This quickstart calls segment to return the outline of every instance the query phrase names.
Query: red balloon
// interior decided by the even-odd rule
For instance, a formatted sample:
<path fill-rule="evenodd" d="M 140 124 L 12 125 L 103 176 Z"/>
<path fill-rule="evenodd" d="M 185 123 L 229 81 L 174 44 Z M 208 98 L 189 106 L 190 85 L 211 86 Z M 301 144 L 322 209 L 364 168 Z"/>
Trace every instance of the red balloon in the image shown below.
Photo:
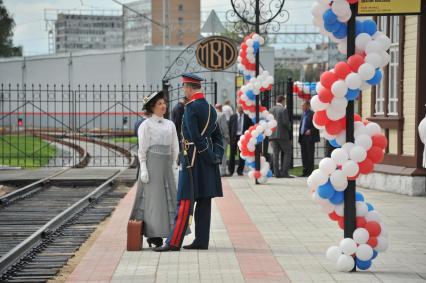
<path fill-rule="evenodd" d="M 256 179 L 258 179 L 262 176 L 261 175 L 260 171 L 256 170 L 253 175 Z"/>
<path fill-rule="evenodd" d="M 372 172 L 374 168 L 374 163 L 367 157 L 365 160 L 360 163 L 358 163 L 359 167 L 359 173 L 364 175 L 368 174 Z"/>
<path fill-rule="evenodd" d="M 325 126 L 326 132 L 332 135 L 337 135 L 343 130 L 342 127 L 341 123 L 338 121 L 329 121 Z"/>
<path fill-rule="evenodd" d="M 372 141 L 374 146 L 377 146 L 383 149 L 383 150 L 386 149 L 388 142 L 386 138 L 383 134 L 377 134 L 372 137 Z"/>
<path fill-rule="evenodd" d="M 331 85 L 336 81 L 338 80 L 337 76 L 332 72 L 331 71 L 327 71 L 323 73 L 320 78 L 321 85 L 325 87 L 326 88 L 331 89 Z"/>
<path fill-rule="evenodd" d="M 334 97 L 330 89 L 326 88 L 322 88 L 318 93 L 318 97 L 321 102 L 326 103 L 330 103 Z"/>
<path fill-rule="evenodd" d="M 359 228 L 364 228 L 367 222 L 364 217 L 356 217 L 356 227 Z"/>
<path fill-rule="evenodd" d="M 370 236 L 369 240 L 367 242 L 368 246 L 369 245 L 373 248 L 375 248 L 377 246 L 378 242 L 376 237 L 372 237 Z"/>
<path fill-rule="evenodd" d="M 357 122 L 358 121 L 362 121 L 362 119 L 360 115 L 356 113 L 354 115 L 354 121 Z"/>
<path fill-rule="evenodd" d="M 330 219 L 334 221 L 338 221 L 339 220 L 339 216 L 337 215 L 335 211 L 332 212 L 328 214 Z"/>
<path fill-rule="evenodd" d="M 344 217 L 342 217 L 338 219 L 338 224 L 339 226 L 343 231 L 344 227 Z"/>
<path fill-rule="evenodd" d="M 346 1 L 350 4 L 354 4 L 358 2 L 360 0 L 348 0 Z"/>
<path fill-rule="evenodd" d="M 313 120 L 314 121 L 316 125 L 321 126 L 325 126 L 326 124 L 329 120 L 327 117 L 326 112 L 324 109 L 323 111 L 319 111 L 314 113 Z"/>
<path fill-rule="evenodd" d="M 372 146 L 367 152 L 367 158 L 368 158 L 373 161 L 372 162 L 376 164 L 381 162 L 383 160 L 384 156 L 384 154 L 383 149 L 377 146 Z"/>
<path fill-rule="evenodd" d="M 361 55 L 357 54 L 353 55 L 348 58 L 348 64 L 352 71 L 354 72 L 358 72 L 359 67 L 364 63 L 364 59 Z"/>
<path fill-rule="evenodd" d="M 299 85 L 294 84 L 293 87 L 293 93 L 299 93 L 300 91 L 299 87 L 297 86 Z"/>
<path fill-rule="evenodd" d="M 370 237 L 376 237 L 380 235 L 381 231 L 381 227 L 379 223 L 375 221 L 370 221 L 366 223 L 365 228 L 369 233 Z"/>
<path fill-rule="evenodd" d="M 247 45 L 244 41 L 241 45 L 241 49 L 246 50 L 248 46 Z"/>
<path fill-rule="evenodd" d="M 345 79 L 347 75 L 351 73 L 351 69 L 347 63 L 342 61 L 337 63 L 334 68 L 335 73 L 337 76 L 339 78 L 343 80 Z"/>
<path fill-rule="evenodd" d="M 358 171 L 357 175 L 351 177 L 347 177 L 348 180 L 356 180 L 358 177 L 360 173 Z"/>
<path fill-rule="evenodd" d="M 341 124 L 342 128 L 342 129 L 346 129 L 346 117 L 344 117 L 340 119 L 337 121 Z"/>

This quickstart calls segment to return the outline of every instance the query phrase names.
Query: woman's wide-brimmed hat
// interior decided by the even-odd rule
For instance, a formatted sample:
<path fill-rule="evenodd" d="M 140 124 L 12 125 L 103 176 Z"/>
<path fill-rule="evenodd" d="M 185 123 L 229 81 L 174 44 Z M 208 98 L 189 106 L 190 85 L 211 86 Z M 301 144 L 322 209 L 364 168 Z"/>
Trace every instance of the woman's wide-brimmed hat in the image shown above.
<path fill-rule="evenodd" d="M 159 92 L 155 92 L 145 97 L 144 97 L 143 101 L 144 105 L 143 104 L 143 109 L 147 110 L 147 106 L 150 102 L 151 101 L 156 97 L 161 96 L 163 96 L 163 91 L 157 91 Z"/>

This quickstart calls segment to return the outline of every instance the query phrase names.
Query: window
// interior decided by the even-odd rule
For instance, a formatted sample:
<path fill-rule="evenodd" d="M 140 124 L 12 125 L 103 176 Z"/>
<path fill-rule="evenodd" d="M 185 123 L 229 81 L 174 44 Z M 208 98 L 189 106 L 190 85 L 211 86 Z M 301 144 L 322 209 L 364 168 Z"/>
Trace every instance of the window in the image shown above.
<path fill-rule="evenodd" d="M 179 17 L 178 20 L 178 22 L 181 26 L 183 23 L 183 17 Z"/>
<path fill-rule="evenodd" d="M 387 35 L 391 40 L 391 45 L 389 50 L 390 60 L 389 65 L 382 70 L 384 76 L 380 83 L 375 89 L 375 106 L 374 113 L 375 115 L 392 116 L 398 116 L 399 86 L 399 76 L 400 68 L 399 64 L 400 32 L 400 16 L 392 16 L 390 17 L 378 17 L 377 19 L 378 29 Z M 385 105 L 386 101 L 388 105 Z"/>
<path fill-rule="evenodd" d="M 183 4 L 179 4 L 178 7 L 178 9 L 179 11 L 183 11 Z"/>

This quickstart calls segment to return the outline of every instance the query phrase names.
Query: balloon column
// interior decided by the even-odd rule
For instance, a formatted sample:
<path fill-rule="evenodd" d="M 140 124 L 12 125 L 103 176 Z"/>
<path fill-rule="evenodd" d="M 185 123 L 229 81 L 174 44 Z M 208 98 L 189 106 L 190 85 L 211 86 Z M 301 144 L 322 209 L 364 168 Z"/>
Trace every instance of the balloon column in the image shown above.
<path fill-rule="evenodd" d="M 251 35 L 247 36 L 241 44 L 238 59 L 238 69 L 244 75 L 245 83 L 237 93 L 239 101 L 244 111 L 253 121 L 255 125 L 250 127 L 240 138 L 238 144 L 241 154 L 241 158 L 245 159 L 246 163 L 252 170 L 248 173 L 249 177 L 257 179 L 261 183 L 265 183 L 268 177 L 272 176 L 269 164 L 264 157 L 261 157 L 260 170 L 255 170 L 255 150 L 256 144 L 261 143 L 264 139 L 272 134 L 276 127 L 277 123 L 272 114 L 269 113 L 265 107 L 261 106 L 259 110 L 260 114 L 260 121 L 256 121 L 256 110 L 255 103 L 257 95 L 264 91 L 272 89 L 273 77 L 267 71 L 261 70 L 259 75 L 255 78 L 255 57 L 260 47 L 264 43 L 264 39 L 256 33 L 252 33 Z"/>
<path fill-rule="evenodd" d="M 316 94 L 316 83 L 312 83 L 306 82 L 304 83 L 302 82 L 297 81 L 293 83 L 293 94 L 295 94 L 301 99 L 306 100 L 310 100 L 312 96 Z"/>
<path fill-rule="evenodd" d="M 308 186 L 313 190 L 313 198 L 329 216 L 332 220 L 337 222 L 340 228 L 344 229 L 344 192 L 348 184 L 348 180 L 355 180 L 360 174 L 369 174 L 373 169 L 375 164 L 382 161 L 387 144 L 387 140 L 378 124 L 362 120 L 359 115 L 354 114 L 354 143 L 346 142 L 346 109 L 348 102 L 357 99 L 361 90 L 365 90 L 371 86 L 379 84 L 382 77 L 381 68 L 389 64 L 389 56 L 387 52 L 391 43 L 390 39 L 377 29 L 375 21 L 370 20 L 356 21 L 355 54 L 349 57 L 347 61 L 337 63 L 334 69 L 323 73 L 316 88 L 318 94 L 311 99 L 311 106 L 315 112 L 313 120 L 315 126 L 335 149 L 332 153 L 330 158 L 325 158 L 319 162 L 319 169 L 315 170 L 307 180 Z M 346 238 L 341 241 L 339 246 L 332 246 L 326 251 L 327 258 L 335 262 L 339 271 L 351 271 L 355 264 L 361 270 L 369 269 L 378 252 L 384 251 L 388 248 L 387 231 L 378 214 L 370 203 L 366 202 L 363 195 L 357 191 L 356 196 L 356 229 L 353 234 L 353 238 Z M 350 4 L 355 4 L 358 0 L 318 0 L 312 5 L 313 23 L 320 28 L 320 32 L 330 37 L 338 46 L 340 53 L 347 54 L 347 23 L 351 16 Z"/>

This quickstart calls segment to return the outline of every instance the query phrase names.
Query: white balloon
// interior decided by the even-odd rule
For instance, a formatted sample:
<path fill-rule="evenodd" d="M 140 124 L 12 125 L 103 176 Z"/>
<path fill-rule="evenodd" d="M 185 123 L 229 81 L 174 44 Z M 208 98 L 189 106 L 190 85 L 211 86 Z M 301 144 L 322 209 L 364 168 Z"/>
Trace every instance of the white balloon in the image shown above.
<path fill-rule="evenodd" d="M 381 53 L 379 52 L 383 51 L 382 46 L 380 43 L 374 40 L 372 41 L 370 41 L 367 45 L 365 51 L 366 54 L 375 53 Z"/>
<path fill-rule="evenodd" d="M 385 35 L 382 31 L 378 30 L 376 32 L 372 37 L 372 39 L 376 40 L 376 38 L 377 40 L 380 36 Z"/>
<path fill-rule="evenodd" d="M 383 224 L 385 223 L 380 223 L 381 228 L 381 232 L 379 236 L 386 237 L 388 237 L 388 231 L 387 227 Z"/>
<path fill-rule="evenodd" d="M 328 175 L 329 175 L 335 171 L 337 166 L 334 160 L 328 157 L 323 159 L 322 159 L 319 164 L 319 170 L 320 170 L 324 173 Z"/>
<path fill-rule="evenodd" d="M 352 15 L 352 11 L 351 13 L 350 9 L 348 13 L 343 15 L 344 16 L 339 16 L 338 19 L 340 22 L 348 22 Z"/>
<path fill-rule="evenodd" d="M 357 73 L 350 73 L 345 79 L 346 85 L 347 83 L 348 88 L 352 89 L 356 89 L 360 88 L 361 84 L 362 84 L 362 80 L 361 76 Z"/>
<path fill-rule="evenodd" d="M 336 137 L 336 141 L 339 145 L 343 145 L 346 141 L 346 130 L 344 130 Z"/>
<path fill-rule="evenodd" d="M 346 109 L 337 109 L 331 106 L 329 106 L 326 110 L 327 117 L 331 120 L 334 121 L 336 121 L 342 118 L 346 115 Z"/>
<path fill-rule="evenodd" d="M 348 100 L 344 97 L 334 97 L 331 102 L 331 106 L 336 109 L 346 109 L 346 108 L 348 104 Z"/>
<path fill-rule="evenodd" d="M 342 172 L 348 177 L 352 177 L 357 175 L 359 171 L 359 168 L 358 163 L 352 160 L 347 160 L 342 166 Z"/>
<path fill-rule="evenodd" d="M 317 93 L 322 89 L 324 88 L 320 82 L 317 82 L 316 85 L 316 91 Z"/>
<path fill-rule="evenodd" d="M 362 261 L 367 261 L 373 258 L 373 249 L 370 245 L 366 244 L 361 244 L 357 247 L 356 256 L 357 258 Z"/>
<path fill-rule="evenodd" d="M 347 42 L 345 41 L 341 41 L 340 43 L 339 41 L 337 48 L 338 46 L 338 51 L 342 54 L 347 54 Z"/>
<path fill-rule="evenodd" d="M 338 216 L 344 216 L 344 204 L 342 203 L 343 204 L 336 205 L 335 212 Z"/>
<path fill-rule="evenodd" d="M 322 170 L 317 169 L 313 171 L 311 175 L 313 175 L 314 181 L 319 186 L 324 185 L 328 180 L 328 175 L 321 171 Z"/>
<path fill-rule="evenodd" d="M 383 67 L 389 64 L 391 58 L 390 57 L 389 53 L 388 53 L 384 51 L 381 53 L 382 59 L 382 66 L 380 67 Z"/>
<path fill-rule="evenodd" d="M 338 149 L 333 150 L 331 154 L 331 158 L 335 161 L 337 165 L 341 165 L 348 160 L 349 157 L 346 151 L 340 148 L 336 148 Z"/>
<path fill-rule="evenodd" d="M 337 261 L 341 254 L 342 256 L 342 252 L 340 248 L 341 247 L 336 246 L 332 246 L 327 249 L 326 256 L 327 259 L 333 261 L 333 262 L 337 262 Z"/>
<path fill-rule="evenodd" d="M 375 69 L 372 65 L 368 63 L 364 63 L 359 67 L 358 72 L 363 80 L 367 81 L 373 78 L 375 74 Z"/>
<path fill-rule="evenodd" d="M 348 272 L 352 270 L 355 265 L 355 261 L 354 261 L 353 257 L 345 254 L 343 254 L 338 258 L 337 263 L 337 269 L 340 271 L 344 272 Z"/>
<path fill-rule="evenodd" d="M 311 103 L 312 110 L 315 112 L 321 111 L 326 109 L 329 105 L 329 103 L 325 103 L 321 102 L 318 96 L 319 95 L 314 95 L 316 96 L 313 96 L 310 103 Z"/>
<path fill-rule="evenodd" d="M 355 145 L 351 150 L 349 154 L 350 159 L 355 161 L 357 162 L 361 162 L 365 160 L 367 156 L 367 154 L 366 150 L 362 147 L 361 146 Z"/>
<path fill-rule="evenodd" d="M 266 129 L 264 132 L 265 135 L 267 136 L 271 136 L 273 132 L 272 131 L 271 129 Z"/>
<path fill-rule="evenodd" d="M 344 254 L 349 256 L 353 255 L 356 251 L 357 249 L 357 245 L 355 241 L 351 238 L 345 238 L 342 240 L 341 241 L 339 246 Z"/>
<path fill-rule="evenodd" d="M 334 211 L 335 209 L 335 205 L 334 205 L 327 200 L 326 200 L 327 202 L 322 204 L 321 207 L 321 211 L 328 214 Z"/>
<path fill-rule="evenodd" d="M 356 216 L 359 217 L 364 217 L 368 212 L 368 207 L 366 203 L 362 201 L 356 201 Z"/>
<path fill-rule="evenodd" d="M 362 135 L 368 135 L 368 132 L 363 122 L 358 121 L 354 123 L 354 136 L 355 138 Z"/>
<path fill-rule="evenodd" d="M 337 80 L 337 81 L 333 83 L 331 87 L 331 91 L 335 97 L 344 97 L 348 91 L 348 87 L 345 82 L 344 80 Z"/>
<path fill-rule="evenodd" d="M 370 136 L 366 134 L 361 134 L 363 135 L 358 135 L 355 139 L 355 144 L 362 147 L 367 151 L 371 148 L 373 144 Z"/>
<path fill-rule="evenodd" d="M 380 216 L 378 212 L 374 210 L 367 212 L 367 215 L 366 213 L 365 218 L 367 222 L 374 221 L 380 223 L 381 223 L 381 219 Z"/>
<path fill-rule="evenodd" d="M 376 38 L 377 42 L 379 42 L 382 47 L 382 50 L 386 51 L 387 50 L 390 48 L 391 42 L 390 38 L 387 36 L 383 34 L 382 34 Z"/>
<path fill-rule="evenodd" d="M 332 135 L 331 135 L 325 131 L 325 128 L 321 133 L 322 136 L 327 140 L 331 140 L 336 138 L 336 136 Z"/>
<path fill-rule="evenodd" d="M 349 157 L 349 153 L 351 149 L 355 146 L 352 142 L 348 142 L 344 144 L 344 146 L 343 144 L 341 148 L 347 152 L 347 153 Z"/>
<path fill-rule="evenodd" d="M 349 12 L 351 11 L 349 3 L 345 1 L 334 1 L 332 5 L 332 11 L 338 16 L 343 16 Z"/>
<path fill-rule="evenodd" d="M 381 67 L 383 62 L 381 53 L 376 52 L 372 52 L 368 54 L 367 55 L 365 58 L 365 62 L 370 63 L 370 64 L 375 67 L 373 68 L 377 68 Z"/>
<path fill-rule="evenodd" d="M 254 172 L 253 170 L 248 172 L 248 177 L 252 179 L 254 179 L 254 174 L 253 176 Z"/>
<path fill-rule="evenodd" d="M 367 45 L 372 39 L 370 35 L 366 33 L 362 33 L 357 36 L 356 37 L 355 42 L 356 48 L 364 52 Z"/>
<path fill-rule="evenodd" d="M 382 236 L 378 236 L 377 239 L 377 246 L 373 249 L 376 250 L 378 252 L 382 252 L 387 250 L 389 243 L 388 239 Z"/>
<path fill-rule="evenodd" d="M 247 41 L 246 39 L 246 44 L 248 47 L 252 47 L 254 43 L 253 39 L 248 39 Z"/>
<path fill-rule="evenodd" d="M 369 122 L 365 127 L 366 127 L 367 132 L 369 136 L 373 136 L 381 133 L 381 128 L 378 124 L 373 122 Z"/>
<path fill-rule="evenodd" d="M 336 191 L 344 191 L 347 187 L 348 183 L 347 178 L 344 173 L 340 170 L 335 170 L 330 176 L 330 181 Z"/>
<path fill-rule="evenodd" d="M 369 232 L 364 228 L 358 228 L 354 231 L 353 235 L 353 239 L 354 239 L 356 243 L 361 244 L 366 244 L 369 238 Z"/>

